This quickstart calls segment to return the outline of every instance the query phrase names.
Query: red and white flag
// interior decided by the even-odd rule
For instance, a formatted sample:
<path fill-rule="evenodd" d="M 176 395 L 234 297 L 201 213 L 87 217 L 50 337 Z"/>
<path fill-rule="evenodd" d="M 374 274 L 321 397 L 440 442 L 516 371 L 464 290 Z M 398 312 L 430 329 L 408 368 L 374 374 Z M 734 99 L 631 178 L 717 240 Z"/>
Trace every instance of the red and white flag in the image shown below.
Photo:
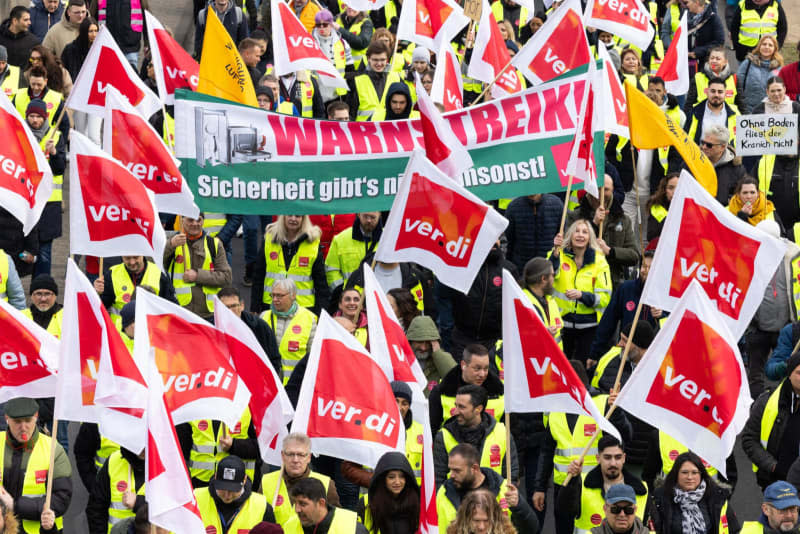
<path fill-rule="evenodd" d="M 492 86 L 492 96 L 498 98 L 505 95 L 521 91 L 523 87 L 517 71 L 511 62 L 511 57 L 488 2 L 484 0 L 472 55 L 468 68 L 467 76 L 488 83 L 495 82 Z"/>
<path fill-rule="evenodd" d="M 414 151 L 407 166 L 376 252 L 376 260 L 387 262 L 414 262 L 433 270 L 442 283 L 466 293 L 492 247 L 509 223 L 505 218 L 476 196 L 445 175 L 424 156 L 421 151 Z"/>
<path fill-rule="evenodd" d="M 246 324 L 215 297 L 214 323 L 224 336 L 232 362 L 240 377 L 251 393 L 249 404 L 251 419 L 255 428 L 261 456 L 264 461 L 273 465 L 279 465 L 281 461 L 281 449 L 283 438 L 288 434 L 287 425 L 293 418 L 294 410 L 279 378 L 254 334 Z"/>
<path fill-rule="evenodd" d="M 627 138 L 630 137 L 627 108 L 627 102 L 624 90 L 618 76 L 617 71 L 605 46 L 598 46 L 599 56 L 603 63 L 603 68 L 600 72 L 601 83 L 596 87 L 602 87 L 603 98 L 599 100 L 597 116 L 603 119 L 602 124 L 597 127 L 604 130 L 608 133 Z"/>
<path fill-rule="evenodd" d="M 448 123 L 442 116 L 420 81 L 419 75 L 415 72 L 416 82 L 416 91 L 424 144 L 427 159 L 436 166 L 446 175 L 456 180 L 464 172 L 473 166 L 473 161 L 469 152 L 456 136 Z"/>
<path fill-rule="evenodd" d="M 437 534 L 440 532 L 438 526 L 438 513 L 436 505 L 436 494 L 435 477 L 433 457 L 432 451 L 433 447 L 433 437 L 430 424 L 430 420 L 425 412 L 422 417 L 423 433 L 423 453 L 421 470 L 420 501 L 420 517 L 419 530 L 421 534 Z"/>
<path fill-rule="evenodd" d="M 408 0 L 403 2 L 398 24 L 396 39 L 409 41 L 432 50 L 439 50 L 443 44 L 447 44 L 471 21 L 464 14 L 460 5 L 452 0 Z"/>
<path fill-rule="evenodd" d="M 656 76 L 664 80 L 667 92 L 674 95 L 683 95 L 687 93 L 690 87 L 688 57 L 688 48 L 687 11 L 682 14 L 678 28 L 672 38 L 670 45 L 658 70 Z"/>
<path fill-rule="evenodd" d="M 356 10 L 366 12 L 374 10 L 382 9 L 389 0 L 342 0 L 341 4 L 342 6 L 342 10 L 343 12 L 346 6 Z M 387 20 L 387 24 L 391 23 Z"/>
<path fill-rule="evenodd" d="M 142 255 L 152 257 L 160 264 L 166 239 L 152 192 L 121 163 L 102 150 L 89 139 L 75 130 L 70 131 L 70 253 L 75 254 L 86 254 L 101 257 L 125 255 Z"/>
<path fill-rule="evenodd" d="M 597 185 L 597 171 L 593 148 L 594 143 L 595 105 L 594 81 L 596 77 L 596 70 L 594 61 L 590 61 L 585 84 L 576 131 L 565 173 L 584 183 L 584 190 L 595 198 L 599 199 L 599 193 Z"/>
<path fill-rule="evenodd" d="M 147 406 L 148 386 L 128 349 L 122 340 L 93 286 L 72 260 L 68 259 L 66 277 L 60 360 L 55 408 L 55 415 L 61 420 L 97 423 L 101 434 L 132 451 L 141 451 L 145 446 L 145 427 L 144 412 Z"/>
<path fill-rule="evenodd" d="M 161 137 L 151 125 L 113 86 L 108 86 L 106 93 L 106 103 L 104 136 L 103 140 L 104 150 L 122 163 L 145 187 L 153 192 L 158 211 L 176 214 L 195 218 L 199 217 L 199 209 L 194 202 L 194 196 L 179 169 L 180 161 L 176 159 Z"/>
<path fill-rule="evenodd" d="M 48 398 L 55 396 L 56 386 L 56 371 L 59 359 L 59 340 L 24 315 L 4 300 L 0 300 L 0 356 L 0 403 L 16 397 Z"/>
<path fill-rule="evenodd" d="M 275 74 L 279 76 L 303 70 L 316 71 L 320 76 L 319 81 L 324 85 L 331 87 L 348 88 L 347 84 L 334 65 L 320 48 L 316 41 L 308 32 L 292 9 L 286 2 L 271 2 L 272 38 L 274 54 L 274 66 Z"/>
<path fill-rule="evenodd" d="M 607 31 L 629 42 L 643 50 L 648 48 L 656 31 L 651 23 L 648 8 L 639 0 L 622 1 L 614 0 L 588 0 L 583 19 L 586 26 Z"/>
<path fill-rule="evenodd" d="M 670 312 L 678 306 L 679 300 L 693 279 L 698 281 L 711 299 L 715 300 L 728 328 L 736 339 L 741 337 L 762 301 L 764 293 L 776 270 L 783 260 L 786 245 L 735 216 L 704 189 L 687 171 L 683 171 L 671 203 L 641 298 L 642 303 Z"/>
<path fill-rule="evenodd" d="M 568 360 L 528 299 L 509 272 L 503 270 L 502 315 L 506 413 L 539 412 L 559 412 L 583 415 L 593 418 L 603 431 L 621 439 L 617 430 L 598 410 L 582 381 L 578 377 Z"/>
<path fill-rule="evenodd" d="M 156 82 L 160 97 L 166 105 L 174 104 L 174 94 L 176 89 L 185 89 L 196 91 L 199 80 L 199 65 L 167 31 L 155 17 L 149 11 L 145 11 L 146 23 Z"/>
<path fill-rule="evenodd" d="M 582 19 L 580 0 L 568 0 L 565 4 L 561 5 L 514 57 L 512 63 L 533 84 L 540 84 L 553 79 L 567 71 L 589 63 L 592 58 Z"/>
<path fill-rule="evenodd" d="M 633 415 L 659 428 L 693 451 L 726 476 L 726 460 L 733 449 L 736 437 L 744 427 L 752 401 L 746 373 L 737 344 L 738 337 L 729 332 L 724 319 L 698 282 L 693 280 L 651 344 L 644 358 L 636 367 L 617 398 L 616 404 Z"/>
<path fill-rule="evenodd" d="M 177 305 L 147 291 L 136 290 L 136 324 L 134 356 L 139 366 L 155 365 L 160 373 L 164 390 L 165 404 L 177 424 L 200 419 L 211 419 L 225 422 L 231 429 L 236 426 L 249 402 L 251 395 L 230 359 L 230 350 L 225 334 L 200 317 Z"/>
<path fill-rule="evenodd" d="M 0 205 L 23 224 L 23 231 L 26 236 L 37 223 L 53 189 L 53 176 L 46 157 L 26 123 L 8 99 L 3 96 L 0 100 L 0 160 Z"/>
<path fill-rule="evenodd" d="M 145 85 L 128 62 L 105 25 L 102 25 L 97 35 L 78 75 L 65 105 L 69 108 L 102 117 L 105 112 L 105 94 L 107 86 L 111 85 L 118 89 L 143 116 L 148 118 L 154 113 L 161 109 L 162 105 L 157 95 Z"/>
<path fill-rule="evenodd" d="M 460 65 L 455 53 L 449 43 L 445 41 L 437 54 L 437 68 L 435 72 L 431 90 L 431 98 L 435 102 L 443 105 L 445 113 L 463 108 L 463 82 Z"/>
<path fill-rule="evenodd" d="M 383 370 L 352 335 L 323 311 L 316 331 L 299 397 L 291 431 L 305 433 L 311 438 L 313 452 L 328 455 L 373 467 L 385 452 L 405 450 L 405 435 L 403 423 L 391 386 Z"/>
<path fill-rule="evenodd" d="M 147 443 L 145 457 L 145 497 L 148 504 L 148 515 L 150 523 L 166 529 L 175 534 L 194 534 L 206 532 L 194 495 L 189 475 L 175 430 L 173 419 L 165 404 L 165 398 L 158 370 L 152 367 L 149 374 L 149 399 L 146 416 L 147 422 Z"/>

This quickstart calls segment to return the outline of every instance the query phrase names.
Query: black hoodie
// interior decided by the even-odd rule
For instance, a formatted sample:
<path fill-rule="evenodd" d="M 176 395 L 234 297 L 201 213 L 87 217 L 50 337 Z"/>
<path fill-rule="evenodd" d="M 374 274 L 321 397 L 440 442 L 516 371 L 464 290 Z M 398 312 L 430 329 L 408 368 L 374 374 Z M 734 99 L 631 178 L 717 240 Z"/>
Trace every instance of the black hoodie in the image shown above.
<path fill-rule="evenodd" d="M 8 57 L 8 64 L 19 67 L 23 69 L 27 67 L 31 49 L 42 41 L 34 34 L 26 30 L 16 34 L 10 31 L 11 18 L 8 18 L 0 24 L 0 45 L 7 47 Z"/>
<path fill-rule="evenodd" d="M 379 487 L 385 484 L 385 479 L 388 472 L 394 470 L 401 470 L 405 475 L 407 488 L 414 492 L 418 496 L 413 500 L 418 504 L 420 491 L 414 473 L 404 453 L 397 452 L 390 452 L 383 455 L 379 460 L 374 470 L 368 493 L 370 499 L 373 499 Z M 409 523 L 416 524 L 419 514 L 419 507 L 407 514 L 392 513 L 388 520 L 388 532 L 382 534 L 413 534 L 416 529 L 409 529 Z M 357 512 L 362 522 L 364 522 L 366 504 L 362 497 L 358 505 Z"/>
<path fill-rule="evenodd" d="M 407 84 L 403 82 L 395 82 L 390 85 L 386 95 L 385 101 L 386 113 L 385 120 L 400 120 L 409 118 L 412 108 L 412 101 L 409 88 Z M 403 94 L 406 98 L 406 106 L 402 113 L 398 114 L 393 111 L 391 105 L 391 99 L 393 94 Z"/>

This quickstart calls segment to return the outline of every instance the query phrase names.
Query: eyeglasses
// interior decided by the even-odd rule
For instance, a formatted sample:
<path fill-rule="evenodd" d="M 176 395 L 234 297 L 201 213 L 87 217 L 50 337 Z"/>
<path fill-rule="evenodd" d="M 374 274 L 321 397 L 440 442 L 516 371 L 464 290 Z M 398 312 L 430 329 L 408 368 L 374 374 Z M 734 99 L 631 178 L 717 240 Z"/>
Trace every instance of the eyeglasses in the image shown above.
<path fill-rule="evenodd" d="M 328 27 L 332 24 L 325 22 L 323 23 L 318 23 L 314 26 L 319 27 Z"/>
<path fill-rule="evenodd" d="M 713 143 L 706 141 L 701 141 L 700 143 L 702 147 L 707 148 L 711 148 L 718 145 L 720 143 Z"/>
<path fill-rule="evenodd" d="M 634 507 L 629 505 L 624 507 L 619 506 L 615 505 L 610 505 L 610 512 L 615 515 L 622 513 L 628 516 L 634 515 Z"/>
<path fill-rule="evenodd" d="M 31 296 L 34 298 L 48 298 L 55 297 L 55 293 L 51 291 L 40 291 L 36 290 Z"/>

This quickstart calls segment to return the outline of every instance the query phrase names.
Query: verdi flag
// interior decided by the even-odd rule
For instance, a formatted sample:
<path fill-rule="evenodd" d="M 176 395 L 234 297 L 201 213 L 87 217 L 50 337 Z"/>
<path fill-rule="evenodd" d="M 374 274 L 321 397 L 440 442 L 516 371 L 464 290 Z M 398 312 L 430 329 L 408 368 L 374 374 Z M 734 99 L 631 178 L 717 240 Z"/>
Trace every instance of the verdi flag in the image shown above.
<path fill-rule="evenodd" d="M 148 42 L 150 47 L 156 82 L 160 96 L 166 105 L 174 105 L 174 93 L 176 89 L 183 89 L 196 90 L 199 82 L 199 65 L 167 31 L 156 18 L 149 11 L 145 11 L 148 35 Z"/>

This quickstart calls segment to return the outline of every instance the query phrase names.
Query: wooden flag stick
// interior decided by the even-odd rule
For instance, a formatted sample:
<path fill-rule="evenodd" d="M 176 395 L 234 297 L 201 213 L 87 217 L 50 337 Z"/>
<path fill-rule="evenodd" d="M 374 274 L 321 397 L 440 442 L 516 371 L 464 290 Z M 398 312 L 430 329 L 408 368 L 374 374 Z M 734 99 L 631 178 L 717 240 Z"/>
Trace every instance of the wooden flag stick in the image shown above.
<path fill-rule="evenodd" d="M 569 174 L 565 198 L 559 229 L 559 233 L 563 235 L 566 218 L 568 210 L 569 200 L 571 193 L 572 186 L 573 182 L 573 176 Z"/>
<path fill-rule="evenodd" d="M 276 506 L 277 500 L 279 494 L 280 487 L 283 483 L 284 465 L 282 460 L 280 468 L 278 479 L 274 492 L 272 499 L 272 504 L 273 510 Z"/>
<path fill-rule="evenodd" d="M 797 352 L 800 348 L 800 338 L 797 343 L 795 345 L 793 349 L 791 354 L 793 354 Z"/>
<path fill-rule="evenodd" d="M 57 441 L 56 437 L 58 432 L 51 430 L 50 442 L 50 454 L 46 490 L 46 496 L 43 508 L 45 510 L 50 509 L 51 498 L 52 492 L 54 465 Z M 52 429 L 57 429 L 58 425 L 58 417 L 54 415 L 52 423 Z"/>
<path fill-rule="evenodd" d="M 506 480 L 511 483 L 516 485 L 516 482 L 511 479 L 512 470 L 511 472 L 511 458 L 510 451 L 507 446 L 507 450 L 505 455 L 506 465 Z M 506 430 L 506 444 L 511 443 L 510 428 L 510 417 L 509 413 L 505 410 L 504 417 L 505 424 Z"/>
<path fill-rule="evenodd" d="M 470 105 L 471 106 L 475 105 L 479 103 L 494 84 L 502 75 L 511 64 L 511 60 L 500 72 L 495 78 L 483 91 Z"/>

